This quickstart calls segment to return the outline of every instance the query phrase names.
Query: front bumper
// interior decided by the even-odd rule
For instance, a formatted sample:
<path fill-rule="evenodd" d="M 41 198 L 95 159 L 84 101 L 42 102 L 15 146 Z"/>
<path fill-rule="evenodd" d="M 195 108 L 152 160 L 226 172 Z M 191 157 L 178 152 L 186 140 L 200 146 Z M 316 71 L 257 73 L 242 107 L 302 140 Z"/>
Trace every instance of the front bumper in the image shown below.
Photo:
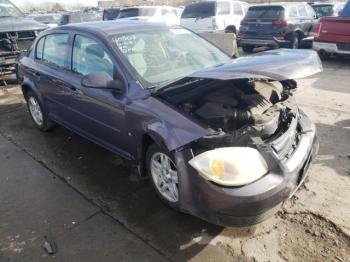
<path fill-rule="evenodd" d="M 318 41 L 314 41 L 313 44 L 313 49 L 316 51 L 323 51 L 327 53 L 335 54 L 339 54 L 350 55 L 350 47 L 349 50 L 345 50 L 338 47 L 340 44 L 340 46 L 343 45 L 338 43 L 324 42 Z M 348 45 L 350 46 L 350 42 Z"/>
<path fill-rule="evenodd" d="M 276 154 L 272 148 L 266 149 L 262 153 L 269 166 L 269 173 L 253 183 L 240 187 L 222 187 L 204 179 L 188 164 L 188 160 L 193 157 L 192 150 L 185 150 L 175 153 L 175 156 L 180 177 L 180 209 L 185 212 L 189 213 L 215 224 L 225 226 L 232 226 L 249 225 L 258 223 L 275 213 L 283 202 L 294 194 L 296 190 L 300 187 L 305 179 L 311 162 L 316 155 L 318 150 L 318 144 L 315 127 L 304 113 L 301 112 L 299 117 L 298 124 L 301 128 L 301 136 L 298 144 L 293 152 L 288 159 L 282 159 Z"/>
<path fill-rule="evenodd" d="M 14 73 L 16 70 L 16 66 L 18 59 L 22 53 L 19 51 L 13 51 L 11 52 L 0 52 L 0 76 Z"/>

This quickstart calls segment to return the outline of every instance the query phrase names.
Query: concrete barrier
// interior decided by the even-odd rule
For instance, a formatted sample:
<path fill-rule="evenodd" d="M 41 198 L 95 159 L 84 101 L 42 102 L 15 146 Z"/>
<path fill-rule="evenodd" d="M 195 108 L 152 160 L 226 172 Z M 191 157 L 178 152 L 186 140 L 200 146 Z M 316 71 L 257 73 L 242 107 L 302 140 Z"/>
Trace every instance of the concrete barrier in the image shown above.
<path fill-rule="evenodd" d="M 233 57 L 238 57 L 238 51 L 236 39 L 236 34 L 232 33 L 216 32 L 204 32 L 198 34 L 216 46 L 229 55 Z"/>

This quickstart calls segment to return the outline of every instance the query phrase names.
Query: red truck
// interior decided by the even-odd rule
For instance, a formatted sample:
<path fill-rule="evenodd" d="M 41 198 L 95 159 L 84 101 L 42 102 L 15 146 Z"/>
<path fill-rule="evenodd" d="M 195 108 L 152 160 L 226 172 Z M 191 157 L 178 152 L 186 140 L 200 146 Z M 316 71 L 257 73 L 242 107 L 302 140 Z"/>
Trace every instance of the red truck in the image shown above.
<path fill-rule="evenodd" d="M 333 54 L 350 55 L 350 0 L 341 12 L 338 17 L 328 17 L 328 16 L 320 18 L 320 19 L 315 29 L 315 33 L 313 45 L 313 49 L 317 51 L 321 58 L 326 58 Z"/>

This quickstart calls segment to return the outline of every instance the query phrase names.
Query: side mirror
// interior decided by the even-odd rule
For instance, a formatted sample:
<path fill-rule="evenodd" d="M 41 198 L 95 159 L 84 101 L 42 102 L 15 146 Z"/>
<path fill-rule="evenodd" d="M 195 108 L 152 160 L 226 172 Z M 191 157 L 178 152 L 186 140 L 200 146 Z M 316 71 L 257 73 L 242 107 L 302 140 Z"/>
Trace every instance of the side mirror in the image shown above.
<path fill-rule="evenodd" d="M 88 88 L 110 89 L 114 89 L 118 91 L 118 93 L 123 93 L 126 91 L 126 87 L 123 81 L 119 79 L 115 79 L 115 80 L 108 74 L 104 72 L 97 72 L 95 73 L 91 73 L 83 77 L 81 81 L 81 85 Z"/>

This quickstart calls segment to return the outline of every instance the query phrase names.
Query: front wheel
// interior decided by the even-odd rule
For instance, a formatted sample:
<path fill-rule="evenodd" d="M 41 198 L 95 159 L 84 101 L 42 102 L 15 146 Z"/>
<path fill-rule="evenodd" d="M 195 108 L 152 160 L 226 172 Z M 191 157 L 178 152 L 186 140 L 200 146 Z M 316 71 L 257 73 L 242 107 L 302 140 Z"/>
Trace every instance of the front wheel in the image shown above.
<path fill-rule="evenodd" d="M 179 182 L 177 168 L 174 160 L 170 153 L 166 150 L 162 148 L 155 144 L 152 144 L 148 149 L 146 155 L 146 165 L 147 171 L 153 186 L 157 194 L 164 203 L 173 208 L 177 208 L 179 201 Z"/>
<path fill-rule="evenodd" d="M 47 131 L 52 128 L 54 124 L 50 121 L 48 119 L 44 109 L 38 98 L 32 91 L 28 91 L 25 97 L 30 115 L 34 123 L 39 130 L 43 131 Z"/>

